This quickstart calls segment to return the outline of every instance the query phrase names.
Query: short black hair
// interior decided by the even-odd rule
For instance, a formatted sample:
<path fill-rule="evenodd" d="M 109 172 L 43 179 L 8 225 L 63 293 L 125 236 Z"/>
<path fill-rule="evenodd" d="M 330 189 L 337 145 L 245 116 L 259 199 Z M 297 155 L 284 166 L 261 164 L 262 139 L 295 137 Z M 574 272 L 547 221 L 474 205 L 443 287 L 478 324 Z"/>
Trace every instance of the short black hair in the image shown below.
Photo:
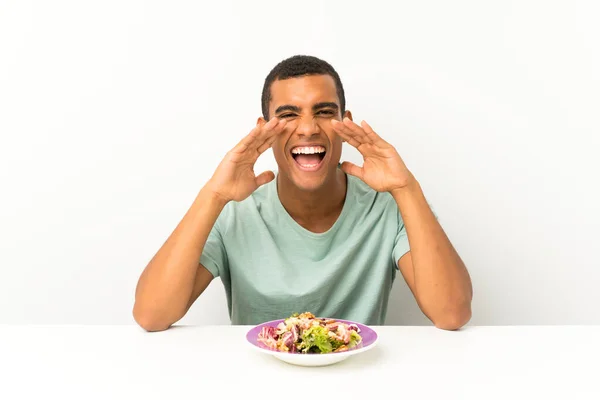
<path fill-rule="evenodd" d="M 282 61 L 275 66 L 266 77 L 263 88 L 261 101 L 263 117 L 268 120 L 269 118 L 269 103 L 271 99 L 271 86 L 274 81 L 279 80 L 283 80 L 296 77 L 312 75 L 329 75 L 333 78 L 336 85 L 336 89 L 340 104 L 341 114 L 345 114 L 345 95 L 343 86 L 340 77 L 334 68 L 327 62 L 314 56 L 302 55 L 296 55 Z"/>

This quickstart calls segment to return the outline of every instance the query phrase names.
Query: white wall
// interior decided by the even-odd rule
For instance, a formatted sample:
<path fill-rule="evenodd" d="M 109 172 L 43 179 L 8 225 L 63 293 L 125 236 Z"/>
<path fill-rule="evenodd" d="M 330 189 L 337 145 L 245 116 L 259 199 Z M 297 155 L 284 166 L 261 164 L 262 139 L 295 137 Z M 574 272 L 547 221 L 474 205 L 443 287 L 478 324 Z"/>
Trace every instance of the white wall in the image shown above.
<path fill-rule="evenodd" d="M 0 323 L 130 323 L 134 285 L 146 263 L 170 233 L 225 152 L 250 130 L 260 113 L 260 92 L 265 75 L 279 60 L 299 52 L 324 57 L 339 70 L 346 88 L 348 105 L 357 119 L 366 119 L 385 138 L 394 144 L 422 183 L 443 224 L 471 271 L 475 291 L 473 324 L 600 324 L 599 185 L 600 90 L 599 7 L 595 1 L 356 1 L 248 2 L 240 0 L 201 2 L 84 1 L 0 1 Z M 182 322 L 196 324 L 229 322 L 221 281 L 215 281 Z M 403 281 L 396 282 L 388 323 L 419 324 L 428 322 L 419 312 Z M 259 160 L 258 169 L 276 167 L 269 152 Z M 358 163 L 357 153 L 347 147 L 343 156 Z"/>

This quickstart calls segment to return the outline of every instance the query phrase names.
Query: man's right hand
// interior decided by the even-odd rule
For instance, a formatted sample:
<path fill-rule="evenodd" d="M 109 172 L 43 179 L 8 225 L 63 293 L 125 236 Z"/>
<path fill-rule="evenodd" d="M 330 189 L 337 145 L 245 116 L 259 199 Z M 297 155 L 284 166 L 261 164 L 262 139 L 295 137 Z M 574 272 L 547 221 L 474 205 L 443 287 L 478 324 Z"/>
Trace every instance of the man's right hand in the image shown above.
<path fill-rule="evenodd" d="M 272 171 L 267 171 L 255 176 L 254 165 L 261 154 L 265 152 L 285 129 L 287 121 L 276 118 L 272 118 L 268 123 L 259 124 L 226 155 L 205 187 L 225 202 L 234 201 L 242 201 L 252 194 L 257 188 L 273 180 L 275 176 Z"/>

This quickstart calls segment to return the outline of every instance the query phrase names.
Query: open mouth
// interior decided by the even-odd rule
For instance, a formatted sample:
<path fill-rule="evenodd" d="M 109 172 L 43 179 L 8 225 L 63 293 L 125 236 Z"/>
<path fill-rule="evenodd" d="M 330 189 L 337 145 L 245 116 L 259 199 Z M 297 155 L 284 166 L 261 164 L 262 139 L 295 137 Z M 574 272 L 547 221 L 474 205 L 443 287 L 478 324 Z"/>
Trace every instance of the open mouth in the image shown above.
<path fill-rule="evenodd" d="M 295 161 L 297 166 L 302 170 L 307 171 L 317 171 L 322 164 L 326 154 L 326 147 L 318 145 L 314 145 L 312 146 L 297 146 L 291 149 L 291 154 Z"/>

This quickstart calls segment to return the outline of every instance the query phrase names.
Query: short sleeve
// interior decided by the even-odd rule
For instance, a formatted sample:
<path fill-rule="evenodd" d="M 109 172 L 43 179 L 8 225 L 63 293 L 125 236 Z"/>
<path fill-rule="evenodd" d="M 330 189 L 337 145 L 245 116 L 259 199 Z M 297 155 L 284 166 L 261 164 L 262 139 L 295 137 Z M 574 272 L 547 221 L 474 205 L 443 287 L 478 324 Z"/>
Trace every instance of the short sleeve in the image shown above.
<path fill-rule="evenodd" d="M 393 254 L 393 260 L 396 268 L 398 268 L 398 262 L 406 253 L 410 251 L 410 246 L 405 226 L 400 212 L 396 206 L 397 212 L 397 218 L 398 224 L 397 231 L 394 243 Z M 430 208 L 436 219 L 438 218 L 436 213 L 431 204 L 429 204 Z"/>
<path fill-rule="evenodd" d="M 215 278 L 223 274 L 223 272 L 228 266 L 227 256 L 223 239 L 223 236 L 219 227 L 219 219 L 217 221 L 210 232 L 200 258 L 200 262 Z"/>
<path fill-rule="evenodd" d="M 410 247 L 407 234 L 404 223 L 401 216 L 399 211 L 397 212 L 398 224 L 397 233 L 396 233 L 393 250 L 393 259 L 396 269 L 398 266 L 398 262 L 400 258 L 410 251 Z"/>

